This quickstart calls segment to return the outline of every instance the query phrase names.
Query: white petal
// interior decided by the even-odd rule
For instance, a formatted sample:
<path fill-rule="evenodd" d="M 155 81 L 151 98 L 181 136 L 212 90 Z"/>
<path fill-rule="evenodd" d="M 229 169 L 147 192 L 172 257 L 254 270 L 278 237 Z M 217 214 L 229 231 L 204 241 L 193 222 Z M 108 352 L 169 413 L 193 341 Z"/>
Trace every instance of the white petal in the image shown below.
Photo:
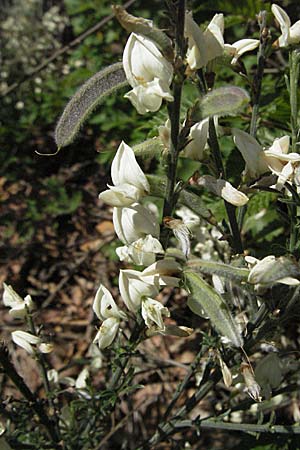
<path fill-rule="evenodd" d="M 145 114 L 148 112 L 156 112 L 161 106 L 163 98 L 168 101 L 173 101 L 174 99 L 167 84 L 163 81 L 158 79 L 159 78 L 154 78 L 154 80 L 143 85 L 136 86 L 124 96 L 124 97 L 129 99 L 133 105 L 137 110 L 139 114 Z"/>
<path fill-rule="evenodd" d="M 278 154 L 278 155 L 287 154 L 289 150 L 290 141 L 290 137 L 286 135 L 280 138 L 276 138 L 271 146 L 267 151 L 269 151 Z"/>
<path fill-rule="evenodd" d="M 93 343 L 97 343 L 100 349 L 103 349 L 107 347 L 112 343 L 116 336 L 119 328 L 119 320 L 113 317 L 110 317 L 103 322 L 95 337 L 93 341 Z"/>
<path fill-rule="evenodd" d="M 169 317 L 171 312 L 159 302 L 151 298 L 145 298 L 142 302 L 142 306 L 141 313 L 147 327 L 151 329 L 153 326 L 157 330 L 164 330 L 165 326 L 163 321 L 163 317 Z"/>
<path fill-rule="evenodd" d="M 161 286 L 178 286 L 180 281 L 179 277 L 181 273 L 181 268 L 180 264 L 173 259 L 166 258 L 161 260 L 157 261 L 145 269 L 141 274 L 141 278 L 146 282 L 152 284 L 158 283 Z"/>
<path fill-rule="evenodd" d="M 75 387 L 78 389 L 82 389 L 86 388 L 87 383 L 86 382 L 89 377 L 89 372 L 87 368 L 84 368 L 80 373 L 77 378 L 75 383 Z"/>
<path fill-rule="evenodd" d="M 155 216 L 145 207 L 139 204 L 136 204 L 129 207 L 119 208 L 114 208 L 113 213 L 113 221 L 116 234 L 121 241 L 127 245 L 150 234 L 154 237 L 159 237 L 159 223 Z"/>
<path fill-rule="evenodd" d="M 224 23 L 223 14 L 216 14 L 211 21 L 204 33 L 204 36 L 208 61 L 209 61 L 215 58 L 223 55 L 224 47 L 224 41 L 223 37 L 224 27 Z"/>
<path fill-rule="evenodd" d="M 133 185 L 125 184 L 122 185 L 114 186 L 108 186 L 111 188 L 99 194 L 99 198 L 107 204 L 117 207 L 128 206 L 136 202 L 144 195 L 144 191 L 142 191 Z"/>
<path fill-rule="evenodd" d="M 132 261 L 134 264 L 147 266 L 151 264 L 155 261 L 155 254 L 163 254 L 164 252 L 163 248 L 161 244 L 158 239 L 154 238 L 150 235 L 147 235 L 145 238 L 141 238 L 129 245 L 129 251 Z"/>
<path fill-rule="evenodd" d="M 140 272 L 133 270 L 120 270 L 119 279 L 119 288 L 122 298 L 128 309 L 132 312 L 136 313 L 140 309 L 141 305 L 142 298 L 147 297 L 156 297 L 158 294 L 158 290 L 156 286 L 147 283 L 143 281 L 140 277 Z"/>
<path fill-rule="evenodd" d="M 18 330 L 11 333 L 12 335 L 12 340 L 18 345 L 23 348 L 30 354 L 34 354 L 34 350 L 31 344 L 35 345 L 40 344 L 41 341 L 39 337 L 33 335 L 27 332 L 21 331 L 22 330 Z"/>
<path fill-rule="evenodd" d="M 110 317 L 113 317 L 119 319 L 126 319 L 126 314 L 119 309 L 116 304 L 111 294 L 105 286 L 101 285 L 97 291 L 93 304 L 93 309 L 95 313 L 100 320 L 104 320 Z"/>
<path fill-rule="evenodd" d="M 141 191 L 145 191 L 146 194 L 150 191 L 149 184 L 145 175 L 140 167 L 137 162 L 132 148 L 127 145 L 124 141 L 122 141 L 113 160 L 111 168 L 111 172 L 112 180 L 115 186 L 122 185 L 131 185 L 135 187 Z"/>
<path fill-rule="evenodd" d="M 275 4 L 273 4 L 271 9 L 280 26 L 282 34 L 279 39 L 279 46 L 282 47 L 287 46 L 289 43 L 289 38 L 290 28 L 291 24 L 290 19 L 286 12 L 279 6 Z"/>
<path fill-rule="evenodd" d="M 203 157 L 204 150 L 207 143 L 208 134 L 209 118 L 207 118 L 197 123 L 191 127 L 188 139 L 191 139 L 191 142 L 188 143 L 184 150 L 183 155 L 187 157 L 192 159 L 202 161 Z"/>
<path fill-rule="evenodd" d="M 298 20 L 290 29 L 289 43 L 292 44 L 298 44 L 300 41 L 300 20 Z"/>
<path fill-rule="evenodd" d="M 135 87 L 146 82 L 151 82 L 155 76 L 169 84 L 171 83 L 173 74 L 173 66 L 165 59 L 160 51 L 152 40 L 144 36 L 138 34 L 132 33 L 129 38 L 126 44 L 123 55 L 123 66 L 127 79 L 132 87 Z"/>
<path fill-rule="evenodd" d="M 218 180 L 217 183 L 217 191 L 219 191 L 222 198 L 228 202 L 235 206 L 242 206 L 246 204 L 249 200 L 249 199 L 246 195 L 235 188 L 228 182 L 224 180 Z"/>
<path fill-rule="evenodd" d="M 243 54 L 246 52 L 251 51 L 259 46 L 259 40 L 255 39 L 241 39 L 232 44 L 236 51 L 235 50 L 235 55 L 233 59 L 234 60 L 230 62 L 233 64 L 236 63 L 237 59 Z"/>
<path fill-rule="evenodd" d="M 238 129 L 232 129 L 233 139 L 238 149 L 241 153 L 246 163 L 245 169 L 245 173 L 249 175 L 252 178 L 256 178 L 263 173 L 269 171 L 268 166 L 264 160 L 264 153 L 262 148 L 256 140 L 249 134 Z"/>
<path fill-rule="evenodd" d="M 38 346 L 39 351 L 42 353 L 48 353 L 52 352 L 54 347 L 53 344 L 49 343 L 40 343 Z"/>
<path fill-rule="evenodd" d="M 207 61 L 207 55 L 206 44 L 203 33 L 199 27 L 193 19 L 192 13 L 186 13 L 185 18 L 185 25 L 184 36 L 188 39 L 187 62 L 191 70 L 195 70 L 200 68 L 206 65 Z"/>

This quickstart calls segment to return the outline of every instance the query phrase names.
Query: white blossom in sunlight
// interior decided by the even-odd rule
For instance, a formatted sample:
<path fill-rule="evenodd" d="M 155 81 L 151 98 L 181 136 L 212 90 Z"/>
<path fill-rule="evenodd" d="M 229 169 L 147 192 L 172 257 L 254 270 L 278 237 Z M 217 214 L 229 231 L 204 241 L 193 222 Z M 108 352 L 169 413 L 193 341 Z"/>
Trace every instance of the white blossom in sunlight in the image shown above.
<path fill-rule="evenodd" d="M 117 247 L 116 252 L 120 260 L 133 263 L 139 265 L 148 266 L 155 262 L 157 254 L 163 254 L 164 252 L 163 248 L 159 240 L 155 238 L 149 234 L 144 237 L 137 240 L 133 242 L 127 246 Z"/>
<path fill-rule="evenodd" d="M 116 233 L 118 237 L 124 244 L 128 245 L 136 241 L 141 238 L 145 238 L 148 234 L 155 238 L 159 237 L 160 228 L 156 216 L 147 208 L 140 204 L 136 203 L 130 206 L 121 208 L 114 208 L 113 213 L 113 222 Z"/>
<path fill-rule="evenodd" d="M 169 258 L 165 258 L 155 262 L 145 269 L 140 273 L 140 278 L 144 281 L 150 284 L 162 286 L 170 286 L 175 287 L 179 286 L 180 278 L 182 270 L 179 263 L 173 259 Z"/>
<path fill-rule="evenodd" d="M 273 255 L 269 255 L 261 260 L 259 260 L 251 256 L 246 256 L 245 260 L 248 264 L 250 271 L 248 278 L 248 282 L 257 286 L 268 286 L 274 283 L 279 283 L 292 286 L 296 286 L 300 284 L 299 278 L 300 276 L 300 272 L 298 266 L 290 259 L 282 257 L 277 258 Z"/>
<path fill-rule="evenodd" d="M 140 114 L 157 111 L 161 106 L 163 99 L 170 101 L 174 100 L 170 90 L 170 86 L 173 76 L 173 68 L 171 63 L 166 60 L 156 45 L 151 39 L 136 33 L 131 33 L 125 47 L 123 55 L 123 65 L 127 80 L 133 89 L 124 96 L 129 99 Z"/>
<path fill-rule="evenodd" d="M 9 314 L 15 318 L 24 318 L 28 312 L 26 311 L 30 312 L 36 307 L 30 295 L 26 295 L 24 299 L 19 296 L 10 285 L 3 284 L 4 289 L 3 296 L 3 302 L 5 306 L 10 308 Z"/>
<path fill-rule="evenodd" d="M 141 308 L 141 313 L 146 325 L 150 330 L 153 329 L 157 331 L 162 331 L 166 328 L 163 321 L 163 317 L 169 317 L 170 315 L 168 308 L 164 307 L 160 302 L 151 298 L 146 297 L 142 299 Z"/>
<path fill-rule="evenodd" d="M 159 293 L 158 288 L 158 284 L 150 284 L 142 280 L 141 276 L 141 272 L 134 270 L 126 269 L 128 270 L 120 270 L 119 279 L 119 288 L 121 296 L 126 306 L 131 312 L 136 313 L 141 307 L 142 299 L 147 297 L 152 298 L 156 297 Z"/>
<path fill-rule="evenodd" d="M 117 335 L 121 319 L 122 320 L 126 320 L 127 317 L 125 313 L 119 309 L 114 300 L 109 290 L 102 285 L 101 284 L 95 296 L 93 304 L 93 309 L 97 317 L 103 322 L 98 331 L 94 339 L 93 343 L 97 343 L 100 349 L 108 347 L 113 341 Z"/>
<path fill-rule="evenodd" d="M 99 194 L 99 198 L 110 205 L 118 207 L 123 206 L 128 206 L 136 202 L 150 191 L 149 184 L 145 175 L 136 160 L 133 150 L 126 143 L 122 141 L 113 160 L 111 168 L 111 175 L 114 186 L 108 186 L 109 189 Z"/>
<path fill-rule="evenodd" d="M 276 4 L 272 4 L 271 10 L 279 24 L 282 33 L 278 40 L 278 47 L 285 47 L 289 45 L 298 44 L 300 41 L 300 20 L 299 20 L 291 26 L 291 22 L 289 17 L 285 11 L 281 7 Z"/>

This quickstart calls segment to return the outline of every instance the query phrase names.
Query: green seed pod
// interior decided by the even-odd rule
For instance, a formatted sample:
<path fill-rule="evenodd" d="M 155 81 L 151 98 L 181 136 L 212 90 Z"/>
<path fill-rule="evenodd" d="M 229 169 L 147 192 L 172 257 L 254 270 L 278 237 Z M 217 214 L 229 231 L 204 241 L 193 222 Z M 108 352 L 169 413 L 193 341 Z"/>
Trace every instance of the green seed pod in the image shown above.
<path fill-rule="evenodd" d="M 98 105 L 104 101 L 106 97 L 121 88 L 128 85 L 122 63 L 116 63 L 99 72 L 85 82 L 70 100 L 58 122 L 55 132 L 55 140 L 58 148 L 64 147 L 72 142 L 76 136 L 84 122 L 85 122 L 90 114 Z"/>

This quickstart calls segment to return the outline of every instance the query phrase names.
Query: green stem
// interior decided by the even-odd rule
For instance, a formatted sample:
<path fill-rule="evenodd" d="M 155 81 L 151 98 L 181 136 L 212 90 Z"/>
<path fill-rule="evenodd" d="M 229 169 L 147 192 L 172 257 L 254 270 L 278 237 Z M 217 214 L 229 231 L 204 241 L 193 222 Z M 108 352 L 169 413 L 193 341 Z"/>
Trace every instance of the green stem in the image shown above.
<path fill-rule="evenodd" d="M 177 11 L 176 30 L 175 28 L 176 39 L 175 43 L 176 47 L 176 54 L 174 66 L 175 67 L 173 83 L 173 93 L 174 101 L 168 104 L 168 110 L 171 128 L 170 135 L 170 147 L 167 159 L 167 163 L 168 167 L 167 172 L 167 181 L 164 206 L 163 211 L 163 216 L 171 216 L 176 202 L 175 188 L 178 157 L 180 149 L 179 135 L 180 129 L 180 113 L 182 89 L 184 78 L 184 72 L 185 68 L 183 62 L 185 52 L 184 35 L 185 0 L 180 0 L 178 4 Z"/>
<path fill-rule="evenodd" d="M 266 26 L 267 20 L 267 12 L 261 10 L 258 16 L 258 21 L 260 29 L 260 43 L 258 52 L 257 57 L 257 68 L 255 76 L 254 74 L 253 84 L 252 101 L 253 105 L 251 121 L 250 128 L 250 133 L 254 138 L 256 135 L 258 114 L 260 103 L 261 90 L 265 64 L 266 58 L 266 52 L 268 41 L 268 30 Z"/>
<path fill-rule="evenodd" d="M 214 122 L 213 117 L 209 117 L 209 143 L 212 150 L 212 154 L 217 175 L 218 176 L 226 180 L 226 174 L 222 159 L 217 136 Z M 235 206 L 234 206 L 225 200 L 224 201 L 230 226 L 231 235 L 230 244 L 236 253 L 243 253 L 243 247 L 240 234 L 240 230 L 237 222 L 235 210 L 236 210 Z"/>
<path fill-rule="evenodd" d="M 290 106 L 291 112 L 290 119 L 291 123 L 292 139 L 292 153 L 297 151 L 298 129 L 298 93 L 299 71 L 300 53 L 296 50 L 292 50 L 289 54 L 290 78 Z"/>

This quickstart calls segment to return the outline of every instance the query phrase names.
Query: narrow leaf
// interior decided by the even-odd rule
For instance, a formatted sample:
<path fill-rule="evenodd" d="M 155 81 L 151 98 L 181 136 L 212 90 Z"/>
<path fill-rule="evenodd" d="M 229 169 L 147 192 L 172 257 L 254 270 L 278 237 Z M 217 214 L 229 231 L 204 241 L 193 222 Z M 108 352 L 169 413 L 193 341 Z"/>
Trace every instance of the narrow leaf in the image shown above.
<path fill-rule="evenodd" d="M 194 270 L 198 270 L 206 274 L 215 274 L 228 279 L 242 281 L 247 281 L 250 272 L 247 268 L 235 267 L 231 265 L 226 264 L 214 261 L 208 261 L 194 258 L 188 261 L 187 264 L 190 268 Z"/>
<path fill-rule="evenodd" d="M 58 122 L 55 132 L 55 140 L 58 148 L 64 147 L 72 142 L 82 125 L 87 119 L 91 112 L 109 95 L 128 84 L 123 67 L 122 63 L 116 63 L 99 72 L 92 77 L 83 84 L 71 99 L 67 105 L 61 117 Z"/>
<path fill-rule="evenodd" d="M 136 156 L 144 159 L 151 158 L 152 158 L 156 155 L 160 155 L 164 147 L 161 141 L 158 137 L 154 137 L 154 138 L 149 139 L 138 144 L 134 146 L 133 145 L 133 150 Z"/>
<path fill-rule="evenodd" d="M 232 344 L 237 347 L 242 347 L 243 341 L 236 324 L 224 300 L 209 284 L 202 279 L 200 275 L 190 271 L 185 271 L 185 279 L 186 285 L 190 293 L 190 295 L 187 303 L 190 309 L 196 314 L 202 316 L 204 311 L 211 321 L 213 326 L 219 331 L 219 333 L 229 339 Z"/>
<path fill-rule="evenodd" d="M 234 86 L 228 86 L 215 89 L 210 92 L 203 97 L 200 103 L 200 107 L 202 114 L 202 119 L 214 115 L 219 116 L 236 115 L 249 103 L 250 99 L 249 95 L 244 89 Z"/>

